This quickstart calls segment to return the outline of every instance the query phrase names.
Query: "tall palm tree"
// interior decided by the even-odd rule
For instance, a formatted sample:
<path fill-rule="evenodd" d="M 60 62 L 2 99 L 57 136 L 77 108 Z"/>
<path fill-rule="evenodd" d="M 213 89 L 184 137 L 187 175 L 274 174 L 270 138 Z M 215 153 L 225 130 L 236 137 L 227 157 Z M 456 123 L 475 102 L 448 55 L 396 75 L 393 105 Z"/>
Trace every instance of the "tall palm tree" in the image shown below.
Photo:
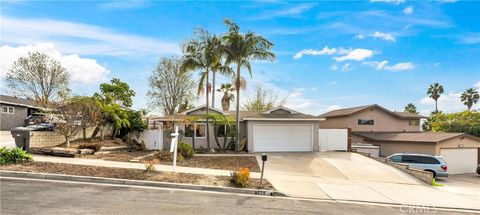
<path fill-rule="evenodd" d="M 234 94 L 231 93 L 234 91 L 235 91 L 235 89 L 232 84 L 228 83 L 225 83 L 221 85 L 221 87 L 216 91 L 224 93 L 221 101 L 222 109 L 224 111 L 228 111 L 230 108 L 230 102 L 234 100 Z"/>
<path fill-rule="evenodd" d="M 461 94 L 461 101 L 467 106 L 468 110 L 470 110 L 472 106 L 478 102 L 480 98 L 480 96 L 476 89 L 472 88 L 470 88 Z"/>
<path fill-rule="evenodd" d="M 240 135 L 239 137 L 240 130 L 239 121 L 240 99 L 241 68 L 243 67 L 247 69 L 252 77 L 250 60 L 258 59 L 259 60 L 275 60 L 275 55 L 271 50 L 274 44 L 263 37 L 253 32 L 241 33 L 240 31 L 240 27 L 230 19 L 225 19 L 224 23 L 229 27 L 229 31 L 223 35 L 222 39 L 224 43 L 223 47 L 226 57 L 226 64 L 230 64 L 232 63 L 236 64 L 236 76 L 235 80 L 236 96 L 236 150 L 240 150 Z"/>
<path fill-rule="evenodd" d="M 204 88 L 206 87 L 205 93 L 206 97 L 206 115 L 209 116 L 209 96 L 210 86 L 209 79 L 210 71 L 212 71 L 212 67 L 216 67 L 218 63 L 221 59 L 222 54 L 222 50 L 219 45 L 221 45 L 218 38 L 210 35 L 207 30 L 201 29 L 197 29 L 195 33 L 197 35 L 197 39 L 192 39 L 183 45 L 184 61 L 183 60 L 182 70 L 186 71 L 187 70 L 199 70 L 201 75 L 200 80 L 198 87 L 198 95 L 202 94 Z M 210 151 L 211 150 L 210 143 L 209 120 L 207 117 L 206 124 L 206 134 L 207 150 Z"/>
<path fill-rule="evenodd" d="M 441 94 L 445 92 L 444 91 L 443 86 L 438 83 L 433 83 L 435 84 L 430 85 L 428 89 L 427 93 L 429 96 L 431 98 L 435 100 L 435 112 L 438 113 L 438 106 L 437 102 L 440 97 Z"/>
<path fill-rule="evenodd" d="M 212 59 L 210 67 L 212 72 L 212 87 L 213 91 L 217 90 L 216 89 L 216 76 L 217 72 L 222 75 L 229 77 L 233 77 L 234 72 L 232 68 L 222 62 L 222 55 L 224 50 L 222 46 L 223 45 L 220 37 L 213 35 L 211 38 L 211 44 L 213 51 L 216 55 L 213 55 L 214 59 Z M 216 108 L 215 107 L 215 93 L 216 92 L 212 92 L 212 107 Z"/>

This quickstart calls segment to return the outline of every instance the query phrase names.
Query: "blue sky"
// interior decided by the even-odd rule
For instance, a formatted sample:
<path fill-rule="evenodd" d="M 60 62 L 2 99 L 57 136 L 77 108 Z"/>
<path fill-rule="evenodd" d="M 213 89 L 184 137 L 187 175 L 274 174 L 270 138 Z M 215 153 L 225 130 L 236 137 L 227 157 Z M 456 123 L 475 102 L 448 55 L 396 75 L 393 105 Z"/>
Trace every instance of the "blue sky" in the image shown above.
<path fill-rule="evenodd" d="M 134 102 L 135 109 L 147 106 L 148 77 L 160 58 L 165 56 L 180 55 L 180 44 L 190 38 L 196 26 L 206 28 L 212 33 L 221 34 L 227 30 L 222 21 L 228 17 L 238 23 L 243 31 L 250 30 L 264 36 L 275 44 L 274 48 L 277 58 L 274 62 L 254 62 L 253 67 L 253 78 L 248 77 L 249 89 L 246 94 L 250 94 L 253 86 L 260 84 L 287 98 L 287 106 L 311 114 L 319 114 L 332 109 L 377 103 L 390 109 L 401 111 L 407 103 L 414 103 L 424 115 L 434 109 L 433 101 L 425 97 L 428 84 L 438 82 L 444 85 L 445 91 L 439 102 L 440 109 L 449 112 L 465 110 L 459 99 L 459 93 L 470 87 L 480 88 L 480 5 L 479 1 L 410 1 L 404 0 L 350 1 L 346 2 L 334 1 L 307 2 L 295 1 L 237 1 L 231 2 L 223 1 L 193 2 L 139 1 L 69 1 L 65 2 L 47 1 L 1 1 L 1 57 L 0 66 L 2 77 L 15 59 L 33 50 L 44 52 L 58 59 L 72 74 L 72 86 L 74 94 L 89 95 L 98 90 L 98 84 L 116 76 L 126 82 L 137 92 Z M 222 77 L 218 83 L 229 81 Z"/>

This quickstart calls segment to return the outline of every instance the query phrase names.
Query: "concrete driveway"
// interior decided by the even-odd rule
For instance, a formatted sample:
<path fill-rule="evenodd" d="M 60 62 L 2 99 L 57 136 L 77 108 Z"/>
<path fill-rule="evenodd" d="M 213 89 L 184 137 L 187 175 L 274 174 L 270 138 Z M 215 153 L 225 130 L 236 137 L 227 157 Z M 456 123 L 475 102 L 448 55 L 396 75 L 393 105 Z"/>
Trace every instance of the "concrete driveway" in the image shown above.
<path fill-rule="evenodd" d="M 473 173 L 469 174 L 459 174 L 451 175 L 447 178 L 438 178 L 435 180 L 445 186 L 436 187 L 437 189 L 460 194 L 467 195 L 478 198 L 480 203 L 480 176 L 476 174 Z"/>
<path fill-rule="evenodd" d="M 416 205 L 424 205 L 441 207 L 468 208 L 480 209 L 478 198 L 465 197 L 461 195 L 433 188 L 410 175 L 395 168 L 359 154 L 347 152 L 312 152 L 310 153 L 268 153 L 268 160 L 265 166 L 265 177 L 280 191 L 290 196 L 296 197 L 376 202 Z M 261 162 L 260 154 L 256 157 Z"/>
<path fill-rule="evenodd" d="M 0 131 L 0 147 L 6 146 L 7 148 L 11 148 L 15 147 L 15 143 L 10 131 Z"/>

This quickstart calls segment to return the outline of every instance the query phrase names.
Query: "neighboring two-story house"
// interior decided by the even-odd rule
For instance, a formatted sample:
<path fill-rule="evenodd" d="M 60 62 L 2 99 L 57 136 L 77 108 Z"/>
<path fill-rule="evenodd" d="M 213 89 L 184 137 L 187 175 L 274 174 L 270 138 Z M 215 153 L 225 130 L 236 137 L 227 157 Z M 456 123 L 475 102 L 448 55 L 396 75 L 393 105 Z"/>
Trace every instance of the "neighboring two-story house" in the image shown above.
<path fill-rule="evenodd" d="M 480 138 L 470 135 L 462 133 L 426 132 L 421 132 L 420 120 L 425 117 L 412 113 L 391 111 L 376 104 L 330 111 L 319 116 L 326 119 L 320 122 L 320 128 L 350 128 L 352 132 L 351 143 L 369 143 L 380 147 L 380 156 L 388 156 L 395 153 L 404 153 L 404 152 L 429 154 L 436 155 L 441 155 L 448 164 L 451 173 L 467 173 L 474 172 L 476 167 L 480 162 Z"/>

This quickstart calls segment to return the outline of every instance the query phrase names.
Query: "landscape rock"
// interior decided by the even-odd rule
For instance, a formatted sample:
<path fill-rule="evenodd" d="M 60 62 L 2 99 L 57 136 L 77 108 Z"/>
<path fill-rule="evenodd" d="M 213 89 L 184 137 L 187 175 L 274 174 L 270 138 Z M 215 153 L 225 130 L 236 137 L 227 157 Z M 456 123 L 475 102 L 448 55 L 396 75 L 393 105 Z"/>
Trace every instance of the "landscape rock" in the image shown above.
<path fill-rule="evenodd" d="M 95 152 L 95 150 L 91 149 L 80 149 L 78 150 L 79 154 L 84 155 L 93 155 Z"/>

